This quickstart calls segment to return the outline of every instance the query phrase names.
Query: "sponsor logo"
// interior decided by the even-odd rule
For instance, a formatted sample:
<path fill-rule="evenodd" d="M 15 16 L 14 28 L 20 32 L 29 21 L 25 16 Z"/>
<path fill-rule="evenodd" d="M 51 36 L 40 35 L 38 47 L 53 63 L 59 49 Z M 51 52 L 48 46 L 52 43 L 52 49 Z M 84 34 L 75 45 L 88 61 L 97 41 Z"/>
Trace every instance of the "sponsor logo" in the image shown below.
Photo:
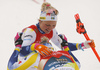
<path fill-rule="evenodd" d="M 23 37 L 31 37 L 32 38 L 34 36 L 30 35 L 27 35 Z"/>
<path fill-rule="evenodd" d="M 40 17 L 40 19 L 46 19 L 46 17 Z"/>
<path fill-rule="evenodd" d="M 51 17 L 51 19 L 55 19 L 55 17 Z"/>
<path fill-rule="evenodd" d="M 55 59 L 59 62 L 64 63 L 65 63 L 69 61 L 66 59 Z"/>

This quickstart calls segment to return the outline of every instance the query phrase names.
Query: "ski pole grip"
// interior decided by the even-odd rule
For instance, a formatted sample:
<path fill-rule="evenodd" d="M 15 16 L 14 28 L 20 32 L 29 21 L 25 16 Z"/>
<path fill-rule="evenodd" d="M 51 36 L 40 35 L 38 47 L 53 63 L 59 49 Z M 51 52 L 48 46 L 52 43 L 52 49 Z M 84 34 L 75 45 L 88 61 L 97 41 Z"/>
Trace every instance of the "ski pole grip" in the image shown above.
<path fill-rule="evenodd" d="M 79 15 L 80 14 L 77 14 L 74 16 L 76 20 L 76 24 L 77 23 L 81 22 Z"/>
<path fill-rule="evenodd" d="M 79 31 L 77 31 L 78 33 L 83 33 L 84 37 L 86 38 L 86 40 L 90 40 L 90 39 L 84 27 L 82 28 L 79 25 L 80 24 L 84 26 L 84 24 L 81 21 L 79 16 L 79 14 L 75 14 L 74 18 L 75 17 L 77 25 L 77 27 L 82 29 L 79 29 Z M 90 43 L 89 44 L 96 57 L 95 55 L 100 63 L 100 58 L 95 48 L 91 47 Z M 81 31 L 84 28 L 85 31 Z"/>
<path fill-rule="evenodd" d="M 75 18 L 76 20 L 80 19 L 79 14 L 75 14 Z"/>
<path fill-rule="evenodd" d="M 77 26 L 76 31 L 80 34 L 85 34 L 86 32 L 85 27 L 84 29 L 84 24 L 82 23 L 80 19 L 79 14 L 77 14 L 73 17 L 75 17 L 76 21 L 77 24 L 75 25 Z"/>

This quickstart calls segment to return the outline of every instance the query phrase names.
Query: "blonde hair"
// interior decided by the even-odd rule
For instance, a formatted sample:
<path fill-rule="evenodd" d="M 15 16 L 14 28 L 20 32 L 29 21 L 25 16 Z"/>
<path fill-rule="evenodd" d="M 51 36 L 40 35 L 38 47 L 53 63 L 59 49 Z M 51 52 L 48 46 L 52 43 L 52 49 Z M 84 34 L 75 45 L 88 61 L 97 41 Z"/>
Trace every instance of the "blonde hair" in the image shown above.
<path fill-rule="evenodd" d="M 50 43 L 48 38 L 44 36 L 45 37 L 41 38 L 41 40 L 40 44 L 41 44 L 47 43 L 52 44 Z"/>
<path fill-rule="evenodd" d="M 44 2 L 41 7 L 41 11 L 45 11 L 49 9 L 53 9 L 55 13 L 55 15 L 58 15 L 59 11 L 58 13 L 58 10 L 51 6 L 51 4 L 47 2 Z"/>

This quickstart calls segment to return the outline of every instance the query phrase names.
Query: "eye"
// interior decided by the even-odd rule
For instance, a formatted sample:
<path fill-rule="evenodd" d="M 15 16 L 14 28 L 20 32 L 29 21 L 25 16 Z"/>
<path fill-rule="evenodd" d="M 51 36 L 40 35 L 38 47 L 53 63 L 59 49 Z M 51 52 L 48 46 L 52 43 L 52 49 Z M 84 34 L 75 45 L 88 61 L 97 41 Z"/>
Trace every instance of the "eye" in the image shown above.
<path fill-rule="evenodd" d="M 51 26 L 49 25 L 45 24 L 47 25 L 45 26 Z"/>
<path fill-rule="evenodd" d="M 53 25 L 54 28 L 56 25 Z"/>

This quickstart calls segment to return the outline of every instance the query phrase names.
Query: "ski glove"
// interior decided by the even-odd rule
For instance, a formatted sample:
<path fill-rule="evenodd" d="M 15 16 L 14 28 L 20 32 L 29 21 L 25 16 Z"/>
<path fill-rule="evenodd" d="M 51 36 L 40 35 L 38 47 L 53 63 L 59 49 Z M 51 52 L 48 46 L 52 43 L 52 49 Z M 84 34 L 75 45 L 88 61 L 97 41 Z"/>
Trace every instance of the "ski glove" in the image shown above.
<path fill-rule="evenodd" d="M 18 32 L 15 37 L 14 40 L 15 42 L 15 46 L 21 48 L 21 46 L 23 42 L 22 38 L 21 40 L 22 33 L 20 33 Z"/>
<path fill-rule="evenodd" d="M 62 47 L 68 46 L 67 37 L 66 39 L 65 35 L 61 34 L 57 35 L 61 38 L 59 39 Z"/>
<path fill-rule="evenodd" d="M 51 49 L 50 49 L 46 46 L 41 44 L 33 43 L 31 47 L 32 52 L 34 50 L 35 50 L 41 54 L 41 55 L 45 57 L 51 55 L 52 51 Z"/>
<path fill-rule="evenodd" d="M 86 41 L 80 44 L 79 43 L 79 48 L 80 50 L 82 46 L 82 49 L 86 49 L 91 47 L 90 46 L 93 48 L 95 48 L 95 45 L 94 40 L 88 40 L 90 41 Z M 89 46 L 89 44 L 90 44 L 90 45 Z M 81 46 L 81 47 L 80 48 L 80 46 Z"/>

